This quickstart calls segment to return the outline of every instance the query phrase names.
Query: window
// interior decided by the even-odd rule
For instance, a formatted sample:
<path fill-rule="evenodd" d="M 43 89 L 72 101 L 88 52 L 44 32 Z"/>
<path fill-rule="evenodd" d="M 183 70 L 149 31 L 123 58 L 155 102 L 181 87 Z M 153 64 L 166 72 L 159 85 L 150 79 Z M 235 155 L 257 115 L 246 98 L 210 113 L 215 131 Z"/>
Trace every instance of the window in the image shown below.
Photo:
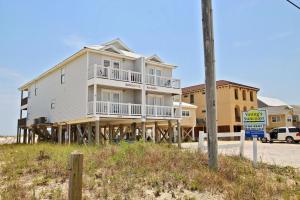
<path fill-rule="evenodd" d="M 206 113 L 206 110 L 202 110 L 202 113 Z"/>
<path fill-rule="evenodd" d="M 246 101 L 246 91 L 244 89 L 242 93 L 243 97 L 243 100 Z"/>
<path fill-rule="evenodd" d="M 287 122 L 292 122 L 293 118 L 292 120 L 292 116 L 288 116 L 287 118 Z"/>
<path fill-rule="evenodd" d="M 278 131 L 278 133 L 286 133 L 286 128 L 279 128 Z"/>
<path fill-rule="evenodd" d="M 51 106 L 50 104 L 51 110 L 55 109 L 55 100 L 54 98 L 51 102 Z"/>
<path fill-rule="evenodd" d="M 202 92 L 203 96 L 205 94 L 205 90 L 203 90 Z"/>
<path fill-rule="evenodd" d="M 190 103 L 193 104 L 194 104 L 194 94 L 190 94 Z"/>
<path fill-rule="evenodd" d="M 118 61 L 114 61 L 113 64 L 113 68 L 116 69 L 120 69 L 120 63 Z"/>
<path fill-rule="evenodd" d="M 253 98 L 253 91 L 250 91 L 250 101 L 253 102 L 254 101 Z"/>
<path fill-rule="evenodd" d="M 238 100 L 238 89 L 235 89 L 234 94 L 235 92 L 235 99 Z"/>
<path fill-rule="evenodd" d="M 241 115 L 239 106 L 236 106 L 235 109 L 235 121 L 237 122 L 241 122 Z"/>
<path fill-rule="evenodd" d="M 64 84 L 65 82 L 65 70 L 63 67 L 61 70 L 61 84 Z"/>
<path fill-rule="evenodd" d="M 289 130 L 289 132 L 295 133 L 300 132 L 300 129 L 298 128 L 288 128 Z"/>
<path fill-rule="evenodd" d="M 184 95 L 184 98 L 187 98 L 188 96 L 189 95 Z"/>
<path fill-rule="evenodd" d="M 104 60 L 103 62 L 103 66 L 106 67 L 110 67 L 110 61 L 108 60 Z"/>
<path fill-rule="evenodd" d="M 247 107 L 245 106 L 243 109 L 244 113 L 245 112 L 247 111 Z"/>
<path fill-rule="evenodd" d="M 273 116 L 272 115 L 271 120 L 273 123 L 277 123 L 281 121 L 281 120 L 280 116 Z"/>
<path fill-rule="evenodd" d="M 189 117 L 190 115 L 190 114 L 189 110 L 183 110 L 182 112 L 182 116 L 185 117 Z"/>

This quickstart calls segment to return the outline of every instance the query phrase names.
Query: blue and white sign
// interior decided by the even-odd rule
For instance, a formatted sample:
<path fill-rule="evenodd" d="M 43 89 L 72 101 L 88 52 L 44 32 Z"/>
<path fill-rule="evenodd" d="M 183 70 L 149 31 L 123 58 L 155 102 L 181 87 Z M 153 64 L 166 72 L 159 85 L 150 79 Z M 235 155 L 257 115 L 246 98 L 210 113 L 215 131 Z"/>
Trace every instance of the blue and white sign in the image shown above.
<path fill-rule="evenodd" d="M 266 124 L 267 126 L 267 115 L 265 110 L 251 110 L 247 112 L 243 112 L 243 123 L 245 130 L 245 137 L 250 137 L 257 136 L 257 138 L 263 138 L 264 136 L 264 128 Z"/>

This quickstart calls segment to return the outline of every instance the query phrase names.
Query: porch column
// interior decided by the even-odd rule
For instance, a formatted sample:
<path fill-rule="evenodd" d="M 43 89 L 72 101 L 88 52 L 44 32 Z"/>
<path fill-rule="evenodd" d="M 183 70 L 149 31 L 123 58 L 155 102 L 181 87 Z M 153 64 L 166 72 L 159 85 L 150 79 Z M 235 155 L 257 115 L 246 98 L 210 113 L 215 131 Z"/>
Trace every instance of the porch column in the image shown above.
<path fill-rule="evenodd" d="M 160 133 L 158 131 L 158 124 L 159 123 L 155 122 L 154 131 L 155 129 L 155 135 L 154 139 L 155 143 L 159 143 L 160 141 Z"/>
<path fill-rule="evenodd" d="M 67 124 L 68 140 L 68 144 L 71 144 L 71 125 L 69 124 Z"/>

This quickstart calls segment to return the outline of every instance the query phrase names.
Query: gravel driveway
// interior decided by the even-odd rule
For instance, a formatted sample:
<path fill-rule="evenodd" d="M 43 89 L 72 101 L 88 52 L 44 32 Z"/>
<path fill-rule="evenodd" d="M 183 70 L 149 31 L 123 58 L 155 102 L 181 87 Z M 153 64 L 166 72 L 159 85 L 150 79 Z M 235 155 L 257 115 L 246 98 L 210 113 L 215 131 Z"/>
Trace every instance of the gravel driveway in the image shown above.
<path fill-rule="evenodd" d="M 258 141 L 257 145 L 258 147 L 258 160 L 264 162 L 271 164 L 274 164 L 282 166 L 292 166 L 296 168 L 300 169 L 300 144 L 275 143 L 269 144 L 271 143 L 262 143 Z M 252 159 L 253 154 L 252 149 L 252 145 L 253 145 L 252 141 L 245 141 L 244 152 L 245 157 Z M 237 148 L 231 148 L 233 149 L 229 149 L 219 150 L 220 153 L 228 155 L 238 155 L 239 153 L 239 149 Z M 183 143 L 182 146 L 184 148 L 196 149 L 198 145 L 197 143 Z M 219 144 L 224 144 L 239 143 L 238 141 L 219 141 Z"/>

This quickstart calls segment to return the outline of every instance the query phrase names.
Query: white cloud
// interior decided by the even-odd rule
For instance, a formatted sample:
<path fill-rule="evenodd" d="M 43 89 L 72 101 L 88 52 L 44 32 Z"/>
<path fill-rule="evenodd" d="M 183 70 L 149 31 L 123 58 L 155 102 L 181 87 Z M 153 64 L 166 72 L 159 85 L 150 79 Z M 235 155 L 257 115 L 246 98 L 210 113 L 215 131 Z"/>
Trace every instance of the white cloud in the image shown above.
<path fill-rule="evenodd" d="M 74 48 L 79 49 L 86 45 L 86 40 L 80 36 L 73 34 L 68 36 L 63 39 L 63 43 L 67 46 Z"/>
<path fill-rule="evenodd" d="M 11 80 L 13 80 L 19 82 L 24 81 L 25 77 L 21 74 L 15 71 L 10 68 L 4 67 L 0 67 L 0 80 L 2 83 L 2 79 Z"/>

